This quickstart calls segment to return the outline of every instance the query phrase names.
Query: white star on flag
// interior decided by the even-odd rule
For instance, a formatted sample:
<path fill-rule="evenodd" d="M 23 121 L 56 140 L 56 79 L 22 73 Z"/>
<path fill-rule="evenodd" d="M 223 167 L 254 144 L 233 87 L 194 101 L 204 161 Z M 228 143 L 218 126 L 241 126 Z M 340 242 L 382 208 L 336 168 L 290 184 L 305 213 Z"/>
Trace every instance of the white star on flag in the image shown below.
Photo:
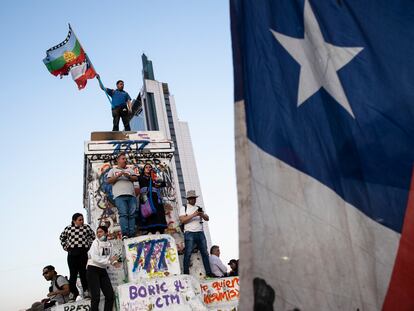
<path fill-rule="evenodd" d="M 360 47 L 341 47 L 330 44 L 325 41 L 317 21 L 308 0 L 305 0 L 304 9 L 304 39 L 300 39 L 287 36 L 270 29 L 276 39 L 301 66 L 298 91 L 298 97 L 297 106 L 302 104 L 322 87 L 354 118 L 355 118 L 338 76 L 337 72 L 354 58 L 364 48 Z"/>

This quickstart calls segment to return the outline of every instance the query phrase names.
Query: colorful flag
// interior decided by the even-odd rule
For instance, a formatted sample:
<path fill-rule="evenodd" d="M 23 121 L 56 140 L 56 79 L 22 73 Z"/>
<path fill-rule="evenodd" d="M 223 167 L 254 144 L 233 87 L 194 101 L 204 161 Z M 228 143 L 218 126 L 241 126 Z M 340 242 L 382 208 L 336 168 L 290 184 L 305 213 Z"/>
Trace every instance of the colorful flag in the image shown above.
<path fill-rule="evenodd" d="M 414 137 L 414 59 L 412 55 L 414 38 L 413 1 L 310 0 L 230 0 L 235 84 L 235 107 L 237 172 L 239 203 L 241 293 L 240 310 L 279 310 L 394 310 L 405 311 L 414 310 L 414 195 L 413 189 Z"/>
<path fill-rule="evenodd" d="M 87 79 L 92 79 L 96 77 L 96 73 L 94 69 L 91 65 L 88 59 L 85 60 L 87 61 L 85 61 L 80 64 L 70 67 L 70 72 L 74 81 L 75 81 L 78 86 L 79 90 L 84 88 L 85 87 L 87 83 Z"/>
<path fill-rule="evenodd" d="M 56 76 L 63 76 L 71 73 L 72 77 L 77 84 L 79 89 L 85 88 L 88 79 L 93 79 L 96 75 L 95 71 L 76 36 L 69 25 L 69 30 L 68 35 L 64 41 L 46 51 L 46 56 L 43 61 L 50 73 Z"/>

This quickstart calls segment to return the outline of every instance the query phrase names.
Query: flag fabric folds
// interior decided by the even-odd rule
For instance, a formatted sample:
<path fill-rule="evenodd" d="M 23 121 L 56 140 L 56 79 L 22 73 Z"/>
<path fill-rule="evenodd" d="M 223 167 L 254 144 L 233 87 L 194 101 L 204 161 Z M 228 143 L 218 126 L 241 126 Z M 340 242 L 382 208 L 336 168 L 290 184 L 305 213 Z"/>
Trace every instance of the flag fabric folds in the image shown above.
<path fill-rule="evenodd" d="M 85 88 L 88 79 L 92 79 L 97 75 L 86 54 L 71 27 L 69 25 L 69 31 L 66 39 L 57 45 L 51 48 L 46 51 L 46 57 L 42 60 L 51 74 L 62 77 L 71 73 L 73 79 L 77 84 L 79 89 Z"/>
<path fill-rule="evenodd" d="M 74 66 L 70 68 L 70 72 L 74 81 L 75 81 L 79 89 L 83 89 L 86 85 L 87 83 L 87 79 L 92 79 L 96 77 L 96 73 L 94 69 L 91 65 L 89 61 L 88 60 L 78 65 Z"/>
<path fill-rule="evenodd" d="M 409 1 L 267 0 L 230 0 L 235 88 L 235 106 L 237 173 L 239 200 L 239 220 L 241 271 L 241 310 L 252 310 L 253 306 L 262 310 L 274 305 L 274 310 L 407 310 L 414 310 L 414 198 L 412 189 L 414 154 L 412 143 L 414 136 L 414 61 L 412 55 L 414 36 L 414 3 Z"/>

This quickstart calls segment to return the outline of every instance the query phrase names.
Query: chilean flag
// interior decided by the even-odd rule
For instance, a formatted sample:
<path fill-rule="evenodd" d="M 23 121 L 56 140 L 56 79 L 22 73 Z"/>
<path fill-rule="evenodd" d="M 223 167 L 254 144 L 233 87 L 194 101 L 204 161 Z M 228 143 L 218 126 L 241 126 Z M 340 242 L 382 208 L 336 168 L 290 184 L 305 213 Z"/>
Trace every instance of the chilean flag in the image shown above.
<path fill-rule="evenodd" d="M 87 81 L 88 79 L 92 79 L 96 77 L 96 73 L 88 58 L 86 58 L 84 62 L 75 65 L 70 68 L 69 72 L 70 72 L 73 79 L 76 83 L 78 87 L 79 91 L 80 90 L 86 87 Z"/>
<path fill-rule="evenodd" d="M 413 183 L 414 145 L 414 2 L 409 0 L 323 0 L 230 0 L 235 84 L 236 145 L 239 204 L 241 291 L 240 310 L 249 310 L 328 310 L 363 311 L 367 310 L 414 311 L 414 200 Z"/>

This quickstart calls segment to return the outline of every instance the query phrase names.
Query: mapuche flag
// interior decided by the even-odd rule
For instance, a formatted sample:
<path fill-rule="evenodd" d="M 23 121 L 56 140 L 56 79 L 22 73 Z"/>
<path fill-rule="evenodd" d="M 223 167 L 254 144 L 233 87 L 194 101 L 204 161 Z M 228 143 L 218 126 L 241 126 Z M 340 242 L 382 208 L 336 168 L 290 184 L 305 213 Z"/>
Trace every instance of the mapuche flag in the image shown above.
<path fill-rule="evenodd" d="M 296 308 L 309 311 L 355 310 L 414 311 L 414 56 L 414 1 L 308 0 L 231 0 L 231 10 L 235 88 L 236 160 L 239 198 L 240 266 L 241 283 L 240 310 L 270 310 L 292 310 Z"/>
<path fill-rule="evenodd" d="M 91 79 L 95 77 L 96 73 L 80 43 L 70 26 L 69 27 L 69 31 L 66 39 L 59 44 L 51 48 L 46 51 L 46 57 L 42 60 L 51 74 L 62 77 L 71 73 L 72 77 L 77 84 L 79 89 L 83 89 L 86 85 L 87 79 Z"/>

